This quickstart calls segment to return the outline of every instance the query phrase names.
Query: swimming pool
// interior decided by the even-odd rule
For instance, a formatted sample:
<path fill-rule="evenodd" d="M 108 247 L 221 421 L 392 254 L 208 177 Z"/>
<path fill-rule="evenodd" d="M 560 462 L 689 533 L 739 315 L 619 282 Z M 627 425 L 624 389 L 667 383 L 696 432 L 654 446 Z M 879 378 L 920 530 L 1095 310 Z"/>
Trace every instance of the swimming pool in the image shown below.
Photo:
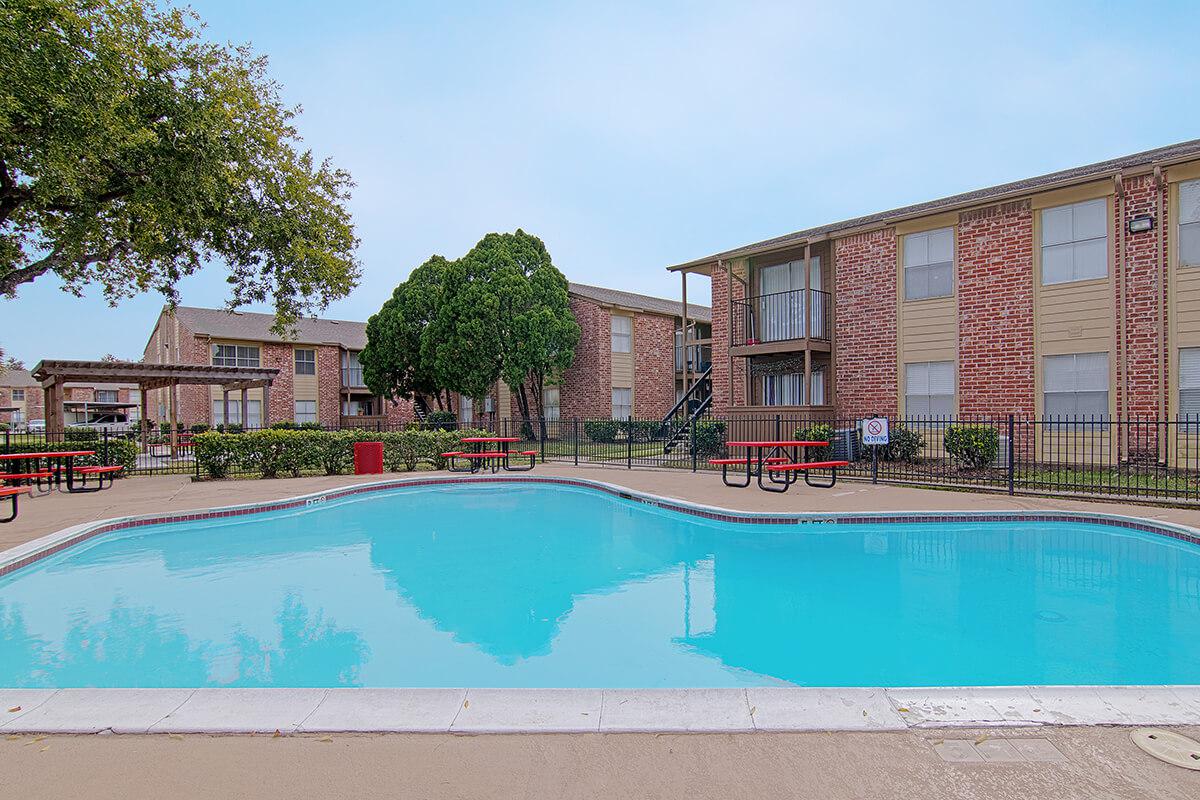
<path fill-rule="evenodd" d="M 387 489 L 262 513 L 144 526 L 102 534 L 0 577 L 0 686 L 17 687 L 640 687 L 1029 685 L 1034 684 L 1200 684 L 1200 545 L 1111 525 L 1058 520 L 873 523 L 774 520 L 768 525 L 704 518 L 590 488 L 527 482 L 472 482 Z"/>

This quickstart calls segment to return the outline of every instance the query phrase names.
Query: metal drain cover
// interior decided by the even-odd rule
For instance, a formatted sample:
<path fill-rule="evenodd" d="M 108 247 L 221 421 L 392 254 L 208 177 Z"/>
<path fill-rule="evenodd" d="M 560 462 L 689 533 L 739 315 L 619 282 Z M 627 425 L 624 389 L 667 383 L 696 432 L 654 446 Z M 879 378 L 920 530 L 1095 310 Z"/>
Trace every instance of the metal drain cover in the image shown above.
<path fill-rule="evenodd" d="M 1171 764 L 1193 770 L 1200 770 L 1200 743 L 1190 738 L 1171 731 L 1153 728 L 1140 728 L 1131 732 L 1131 738 L 1138 747 L 1155 758 Z"/>

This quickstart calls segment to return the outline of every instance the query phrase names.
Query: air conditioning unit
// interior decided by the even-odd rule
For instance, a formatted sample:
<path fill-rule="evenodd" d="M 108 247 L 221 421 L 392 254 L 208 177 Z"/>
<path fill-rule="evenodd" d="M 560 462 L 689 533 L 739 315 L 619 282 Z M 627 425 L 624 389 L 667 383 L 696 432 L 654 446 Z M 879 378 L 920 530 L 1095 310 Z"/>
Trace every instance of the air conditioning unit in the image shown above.
<path fill-rule="evenodd" d="M 861 451 L 861 441 L 856 427 L 836 429 L 831 444 L 833 452 L 832 456 L 833 460 L 840 460 L 853 461 L 857 460 Z"/>

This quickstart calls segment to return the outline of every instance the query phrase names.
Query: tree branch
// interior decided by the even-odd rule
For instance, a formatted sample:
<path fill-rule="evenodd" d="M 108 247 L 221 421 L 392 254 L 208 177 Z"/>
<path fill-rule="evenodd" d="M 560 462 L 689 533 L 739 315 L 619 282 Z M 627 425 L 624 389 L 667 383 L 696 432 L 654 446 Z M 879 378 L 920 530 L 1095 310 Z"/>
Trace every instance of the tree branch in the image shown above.
<path fill-rule="evenodd" d="M 61 249 L 56 249 L 42 259 L 32 262 L 28 266 L 0 275 L 0 295 L 12 296 L 20 285 L 34 281 L 47 272 L 67 264 L 72 264 L 79 267 L 85 267 L 93 263 L 111 261 L 131 247 L 127 241 L 119 241 L 105 251 L 99 253 L 85 254 L 81 257 L 69 259 L 63 257 Z"/>

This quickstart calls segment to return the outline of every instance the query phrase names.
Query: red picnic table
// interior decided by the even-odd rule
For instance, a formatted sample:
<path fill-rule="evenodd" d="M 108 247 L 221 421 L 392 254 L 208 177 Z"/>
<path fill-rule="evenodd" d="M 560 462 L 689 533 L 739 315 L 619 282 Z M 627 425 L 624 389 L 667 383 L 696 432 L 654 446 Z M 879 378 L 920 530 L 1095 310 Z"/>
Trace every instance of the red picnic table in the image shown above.
<path fill-rule="evenodd" d="M 74 458 L 96 455 L 94 450 L 52 451 L 0 454 L 0 462 L 9 462 L 13 468 L 0 474 L 0 480 L 15 483 L 36 481 L 40 490 L 43 479 L 55 487 L 62 487 L 65 474 L 66 491 L 74 493 L 98 491 L 105 487 L 106 476 L 110 486 L 114 474 L 123 468 L 119 466 L 91 466 L 75 468 Z M 97 487 L 87 487 L 88 475 L 97 475 Z M 77 472 L 83 476 L 82 483 L 77 486 L 74 479 Z M 44 469 L 39 466 L 42 459 L 48 463 Z"/>
<path fill-rule="evenodd" d="M 746 448 L 748 452 L 745 458 L 724 458 L 710 459 L 709 463 L 722 466 L 722 480 L 728 487 L 743 488 L 750 485 L 752 477 L 756 477 L 761 490 L 780 493 L 786 492 L 802 472 L 807 485 L 822 488 L 829 488 L 836 484 L 836 468 L 849 465 L 846 461 L 809 462 L 805 460 L 808 447 L 828 447 L 829 441 L 803 440 L 778 440 L 774 441 L 732 441 L 725 444 L 730 448 Z M 730 465 L 742 465 L 746 467 L 745 480 L 741 482 L 730 482 L 727 470 Z M 832 473 L 829 482 L 813 483 L 808 470 L 820 470 L 828 469 Z M 782 488 L 765 485 L 763 481 L 764 473 L 769 482 Z"/>
<path fill-rule="evenodd" d="M 455 451 L 443 453 L 442 457 L 447 458 L 449 471 L 474 473 L 489 467 L 493 473 L 502 468 L 507 471 L 527 471 L 533 468 L 537 451 L 521 451 L 519 455 L 529 456 L 530 460 L 529 466 L 514 466 L 510 462 L 509 444 L 522 441 L 520 437 L 483 436 L 461 437 L 461 442 L 472 447 L 471 452 Z M 457 458 L 467 462 L 468 467 L 457 467 L 455 463 Z M 486 444 L 500 445 L 499 449 L 484 450 Z"/>

